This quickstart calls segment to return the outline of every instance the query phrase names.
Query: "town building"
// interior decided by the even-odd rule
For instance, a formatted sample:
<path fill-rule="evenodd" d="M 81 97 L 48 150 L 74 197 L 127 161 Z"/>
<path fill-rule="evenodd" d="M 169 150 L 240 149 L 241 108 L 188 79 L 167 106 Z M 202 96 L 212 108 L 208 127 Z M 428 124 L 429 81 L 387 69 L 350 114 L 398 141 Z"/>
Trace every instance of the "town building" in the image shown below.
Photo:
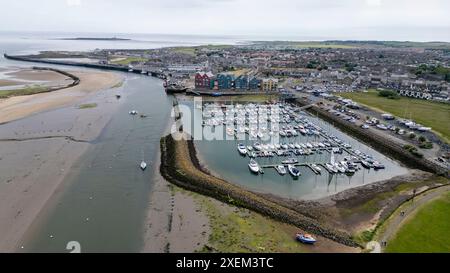
<path fill-rule="evenodd" d="M 265 92 L 272 91 L 276 91 L 278 87 L 278 79 L 270 78 L 265 78 L 267 79 L 263 79 L 262 82 L 261 87 L 262 91 L 267 91 Z"/>
<path fill-rule="evenodd" d="M 214 75 L 210 72 L 197 72 L 195 76 L 195 88 L 202 89 L 208 89 L 212 88 L 211 83 L 213 81 Z"/>

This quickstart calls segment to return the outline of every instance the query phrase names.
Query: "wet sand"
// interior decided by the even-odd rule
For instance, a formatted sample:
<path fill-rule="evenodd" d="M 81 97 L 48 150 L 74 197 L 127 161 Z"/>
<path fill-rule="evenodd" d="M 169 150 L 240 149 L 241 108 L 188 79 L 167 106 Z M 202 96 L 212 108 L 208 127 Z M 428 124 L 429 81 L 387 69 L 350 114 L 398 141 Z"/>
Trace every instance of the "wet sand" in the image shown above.
<path fill-rule="evenodd" d="M 36 218 L 42 211 L 50 197 L 62 190 L 61 183 L 73 165 L 90 146 L 89 142 L 95 139 L 106 125 L 121 102 L 115 98 L 115 92 L 111 90 L 103 90 L 121 80 L 117 74 L 106 73 L 76 72 L 84 80 L 84 84 L 76 87 L 51 93 L 7 99 L 0 102 L 0 118 L 3 122 L 14 120 L 0 125 L 0 252 L 13 252 L 20 249 L 21 241 Z M 97 103 L 97 107 L 89 109 L 78 109 L 77 103 Z"/>
<path fill-rule="evenodd" d="M 81 71 L 69 71 L 80 78 L 80 84 L 74 87 L 47 93 L 36 94 L 27 96 L 20 96 L 4 99 L 0 99 L 0 124 L 3 123 L 19 119 L 36 113 L 70 105 L 84 98 L 91 93 L 101 90 L 107 89 L 120 83 L 122 79 L 116 74 L 103 72 Z"/>

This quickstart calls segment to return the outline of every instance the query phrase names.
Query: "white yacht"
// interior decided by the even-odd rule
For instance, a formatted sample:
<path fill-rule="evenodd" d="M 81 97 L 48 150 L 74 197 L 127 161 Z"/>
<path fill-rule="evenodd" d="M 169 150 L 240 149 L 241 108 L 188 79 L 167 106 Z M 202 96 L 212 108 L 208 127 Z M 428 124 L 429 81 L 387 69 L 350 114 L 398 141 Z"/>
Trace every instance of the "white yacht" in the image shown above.
<path fill-rule="evenodd" d="M 246 145 L 244 145 L 241 143 L 239 143 L 237 147 L 238 150 L 241 155 L 245 155 L 247 154 L 247 150 L 245 146 Z"/>
<path fill-rule="evenodd" d="M 289 164 L 288 167 L 289 173 L 294 177 L 299 177 L 301 174 L 300 170 L 293 165 Z"/>
<path fill-rule="evenodd" d="M 254 173 L 257 174 L 260 172 L 260 167 L 256 161 L 252 159 L 251 159 L 248 165 L 250 170 Z"/>
<path fill-rule="evenodd" d="M 147 163 L 144 161 L 143 160 L 140 164 L 140 168 L 143 170 L 145 170 L 147 166 Z"/>
<path fill-rule="evenodd" d="M 319 173 L 321 173 L 321 168 L 315 164 L 311 164 L 311 167 L 316 171 Z"/>
<path fill-rule="evenodd" d="M 285 165 L 277 165 L 275 168 L 277 172 L 281 175 L 285 175 L 287 172 L 285 167 L 283 166 Z"/>

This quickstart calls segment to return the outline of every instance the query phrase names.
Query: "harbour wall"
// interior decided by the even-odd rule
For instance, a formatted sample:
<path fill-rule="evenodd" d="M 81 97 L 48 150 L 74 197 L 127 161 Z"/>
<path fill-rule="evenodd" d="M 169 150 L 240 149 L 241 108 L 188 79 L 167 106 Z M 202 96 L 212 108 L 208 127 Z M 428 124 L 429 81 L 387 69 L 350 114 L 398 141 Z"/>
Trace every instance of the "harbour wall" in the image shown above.
<path fill-rule="evenodd" d="M 179 140 L 175 141 L 171 135 L 161 138 L 161 160 L 160 171 L 163 177 L 170 182 L 185 189 L 203 194 L 217 199 L 223 202 L 246 208 L 280 221 L 294 225 L 304 230 L 324 237 L 348 246 L 359 247 L 349 234 L 343 231 L 335 229 L 302 214 L 294 210 L 267 199 L 262 196 L 247 190 L 243 188 L 211 175 L 201 167 L 197 158 L 195 148 L 192 140 Z"/>

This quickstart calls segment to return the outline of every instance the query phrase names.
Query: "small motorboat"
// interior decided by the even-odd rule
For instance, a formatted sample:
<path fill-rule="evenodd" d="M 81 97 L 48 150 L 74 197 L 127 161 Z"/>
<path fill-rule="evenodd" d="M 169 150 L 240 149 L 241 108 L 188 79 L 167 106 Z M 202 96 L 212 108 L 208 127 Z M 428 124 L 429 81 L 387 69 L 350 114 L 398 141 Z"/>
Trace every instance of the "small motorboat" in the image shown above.
<path fill-rule="evenodd" d="M 325 163 L 326 168 L 327 168 L 330 173 L 337 173 L 338 171 L 335 167 L 335 166 L 330 163 Z"/>
<path fill-rule="evenodd" d="M 241 142 L 240 144 L 238 144 L 237 148 L 240 154 L 245 156 L 247 154 L 247 150 L 245 146 L 245 144 L 244 146 Z"/>
<path fill-rule="evenodd" d="M 260 172 L 260 168 L 258 164 L 255 160 L 251 159 L 248 165 L 250 170 L 254 173 L 257 174 Z"/>
<path fill-rule="evenodd" d="M 136 115 L 139 113 L 135 110 L 132 110 L 128 113 L 131 115 Z"/>
<path fill-rule="evenodd" d="M 321 173 L 321 168 L 315 164 L 311 164 L 311 166 L 316 172 Z"/>
<path fill-rule="evenodd" d="M 285 175 L 287 172 L 285 167 L 283 166 L 285 165 L 278 165 L 276 166 L 275 167 L 276 171 L 281 175 Z"/>
<path fill-rule="evenodd" d="M 142 118 L 146 118 L 148 116 L 145 114 L 141 114 L 140 117 Z"/>
<path fill-rule="evenodd" d="M 301 174 L 300 170 L 293 165 L 289 164 L 288 167 L 289 172 L 292 176 L 296 178 L 300 176 Z"/>
<path fill-rule="evenodd" d="M 121 97 L 121 95 L 117 94 L 116 97 L 118 99 L 122 98 Z"/>
<path fill-rule="evenodd" d="M 140 164 L 140 166 L 141 170 L 145 170 L 147 166 L 147 163 L 144 161 L 143 160 Z"/>
<path fill-rule="evenodd" d="M 298 160 L 294 158 L 289 158 L 287 159 L 282 161 L 283 164 L 294 164 L 298 163 Z"/>
<path fill-rule="evenodd" d="M 302 243 L 307 244 L 314 244 L 316 241 L 316 239 L 309 234 L 305 234 L 297 233 L 296 236 L 296 240 Z"/>

